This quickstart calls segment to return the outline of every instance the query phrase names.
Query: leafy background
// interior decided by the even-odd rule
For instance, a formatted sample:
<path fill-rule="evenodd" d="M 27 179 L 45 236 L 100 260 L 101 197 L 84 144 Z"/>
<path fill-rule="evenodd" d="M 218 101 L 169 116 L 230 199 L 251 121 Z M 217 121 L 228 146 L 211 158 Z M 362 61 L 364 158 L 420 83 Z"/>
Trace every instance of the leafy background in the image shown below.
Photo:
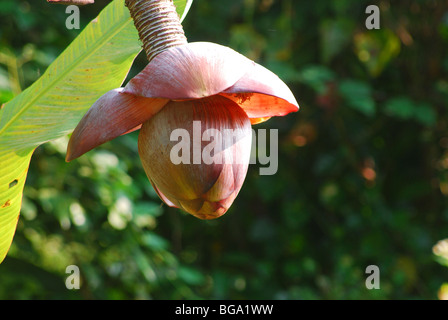
<path fill-rule="evenodd" d="M 137 154 L 137 132 L 120 137 L 69 163 L 64 162 L 68 136 L 40 146 L 33 155 L 25 187 L 21 214 L 11 250 L 0 268 L 0 299 L 50 299 L 54 298 L 95 299 L 184 299 L 442 299 L 448 296 L 447 242 L 440 241 L 448 237 L 448 141 L 447 118 L 448 84 L 448 4 L 444 1 L 378 1 L 381 11 L 381 30 L 366 30 L 364 10 L 372 1 L 343 0 L 339 1 L 196 0 L 183 24 L 189 41 L 210 41 L 229 46 L 274 71 L 290 86 L 301 106 L 299 113 L 269 120 L 259 128 L 279 128 L 279 171 L 274 176 L 259 176 L 258 165 L 251 165 L 243 188 L 230 210 L 219 220 L 202 221 L 162 205 L 146 179 Z M 33 83 L 81 31 L 65 29 L 65 7 L 38 1 L 3 0 L 0 4 L 0 102 L 5 102 Z M 79 265 L 82 277 L 80 290 L 65 289 L 66 267 L 72 264 Z M 381 272 L 381 290 L 367 290 L 365 268 L 372 264 L 378 265 Z M 95 4 L 81 7 L 81 29 L 94 18 L 109 1 L 96 0 Z M 145 67 L 145 56 L 139 54 L 127 79 Z"/>

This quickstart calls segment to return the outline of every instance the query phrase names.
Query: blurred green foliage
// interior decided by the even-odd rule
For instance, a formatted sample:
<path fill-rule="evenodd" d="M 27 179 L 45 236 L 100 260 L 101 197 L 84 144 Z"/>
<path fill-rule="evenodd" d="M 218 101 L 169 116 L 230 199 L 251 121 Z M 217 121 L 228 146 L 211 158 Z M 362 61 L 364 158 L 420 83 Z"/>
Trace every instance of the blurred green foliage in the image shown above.
<path fill-rule="evenodd" d="M 69 163 L 63 162 L 68 137 L 47 143 L 36 150 L 30 165 L 19 224 L 10 252 L 0 267 L 0 299 L 147 299 L 427 299 L 448 298 L 448 243 L 442 239 L 448 238 L 448 133 L 447 126 L 448 78 L 448 3 L 442 0 L 378 1 L 381 12 L 381 29 L 367 31 L 365 9 L 372 1 L 348 0 L 335 1 L 249 0 L 196 0 L 183 24 L 189 41 L 210 41 L 229 46 L 277 73 L 292 89 L 301 107 L 299 113 L 269 120 L 258 128 L 279 128 L 279 170 L 275 176 L 259 176 L 258 165 L 251 165 L 244 186 L 230 210 L 222 218 L 212 221 L 201 221 L 178 210 L 163 206 L 145 176 L 137 152 L 137 133 L 122 136 Z M 3 0 L 0 4 L 0 102 L 5 102 L 31 84 L 81 31 L 65 29 L 65 7 L 38 1 Z M 74 290 L 65 289 L 65 268 L 72 263 L 80 267 L 82 288 Z M 369 290 L 365 288 L 366 266 L 376 264 L 381 270 L 381 290 Z M 81 8 L 81 27 L 85 25 L 98 14 L 108 1 L 95 0 L 95 4 Z M 130 73 L 129 79 L 145 66 L 145 56 L 139 55 Z"/>

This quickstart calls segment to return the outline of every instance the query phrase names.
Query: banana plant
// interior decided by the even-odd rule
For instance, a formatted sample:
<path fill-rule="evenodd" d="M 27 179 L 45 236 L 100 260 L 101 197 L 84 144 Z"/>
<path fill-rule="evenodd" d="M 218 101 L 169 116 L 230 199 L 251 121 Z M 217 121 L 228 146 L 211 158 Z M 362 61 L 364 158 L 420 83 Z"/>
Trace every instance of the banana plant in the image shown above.
<path fill-rule="evenodd" d="M 251 144 L 251 125 L 263 122 L 274 116 L 282 116 L 298 110 L 298 104 L 289 88 L 279 77 L 262 66 L 227 47 L 209 42 L 188 42 L 172 1 L 168 0 L 125 0 L 126 5 L 129 9 L 149 62 L 145 69 L 136 76 L 123 88 L 110 90 L 94 103 L 75 129 L 68 144 L 66 161 L 70 161 L 101 144 L 127 133 L 141 128 L 139 135 L 139 154 L 148 179 L 163 202 L 168 206 L 181 209 L 200 219 L 215 219 L 226 213 L 242 187 L 248 169 Z M 185 138 L 182 154 L 199 153 L 204 154 L 213 149 L 214 157 L 204 162 L 197 158 L 192 163 L 188 161 L 180 163 L 173 161 L 172 152 L 178 145 L 173 143 L 172 133 L 183 129 L 189 137 L 198 133 L 202 136 L 214 135 L 204 139 L 212 142 L 211 147 L 205 143 L 195 144 L 192 150 L 189 138 Z M 194 127 L 194 123 L 202 124 L 201 129 Z M 222 132 L 229 133 L 223 139 Z"/>
<path fill-rule="evenodd" d="M 12 242 L 20 214 L 23 191 L 31 158 L 35 149 L 40 145 L 71 133 L 90 106 L 106 92 L 120 86 L 126 77 L 135 58 L 141 50 L 141 43 L 129 12 L 123 0 L 115 0 L 102 10 L 98 17 L 90 22 L 73 42 L 60 54 L 39 79 L 28 88 L 8 102 L 0 106 L 0 264 L 4 259 Z M 182 22 L 193 0 L 173 0 L 177 12 Z"/>

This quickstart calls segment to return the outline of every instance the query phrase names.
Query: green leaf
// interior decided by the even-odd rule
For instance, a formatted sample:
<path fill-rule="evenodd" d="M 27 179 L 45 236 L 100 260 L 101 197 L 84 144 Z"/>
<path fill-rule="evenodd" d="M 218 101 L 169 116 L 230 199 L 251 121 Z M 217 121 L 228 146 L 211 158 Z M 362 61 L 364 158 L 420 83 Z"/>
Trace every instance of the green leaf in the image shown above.
<path fill-rule="evenodd" d="M 368 116 L 373 116 L 375 113 L 375 103 L 372 97 L 371 90 L 370 86 L 366 83 L 358 81 L 352 80 L 343 80 L 339 85 L 339 91 L 341 95 L 347 101 L 347 105 L 359 111 Z"/>
<path fill-rule="evenodd" d="M 304 68 L 300 71 L 299 80 L 303 83 L 313 88 L 316 92 L 321 94 L 325 92 L 327 87 L 328 82 L 334 81 L 335 75 L 332 70 L 329 69 L 324 66 L 320 65 L 309 65 Z"/>
<path fill-rule="evenodd" d="M 176 9 L 180 17 L 180 21 L 182 22 L 185 18 L 192 4 L 193 0 L 174 0 L 174 3 L 176 7 Z"/>
<path fill-rule="evenodd" d="M 374 77 L 379 76 L 388 64 L 400 53 L 401 45 L 400 38 L 388 29 L 381 29 L 379 30 L 369 30 L 365 32 L 357 34 L 354 38 L 355 52 L 359 59 L 366 67 L 370 75 Z"/>
<path fill-rule="evenodd" d="M 343 18 L 339 18 L 337 19 L 325 20 L 321 23 L 320 30 L 320 40 L 322 51 L 321 49 L 322 58 L 324 63 L 329 63 L 333 57 L 337 55 L 350 43 L 352 36 L 354 28 L 354 22 L 351 20 Z"/>
<path fill-rule="evenodd" d="M 104 93 L 121 85 L 141 47 L 139 39 L 128 10 L 124 4 L 124 0 L 115 0 L 106 7 L 81 33 L 48 68 L 44 74 L 35 83 L 13 99 L 0 107 L 0 264 L 5 257 L 13 238 L 20 211 L 23 190 L 30 160 L 34 149 L 41 144 L 65 135 L 72 131 L 88 108 Z M 191 4 L 192 0 L 174 0 L 179 15 L 183 18 Z"/>
<path fill-rule="evenodd" d="M 391 116 L 404 120 L 409 119 L 413 116 L 414 110 L 414 105 L 413 101 L 406 97 L 396 97 L 387 101 L 384 108 L 385 113 Z"/>
<path fill-rule="evenodd" d="M 417 103 L 406 97 L 395 97 L 388 100 L 384 108 L 384 112 L 388 115 L 402 120 L 406 120 L 413 119 L 425 126 L 433 126 L 436 122 L 437 118 L 437 114 L 430 104 L 426 103 Z"/>
<path fill-rule="evenodd" d="M 154 233 L 150 232 L 146 233 L 142 236 L 142 241 L 144 245 L 153 250 L 164 250 L 168 248 L 169 246 L 169 242 L 165 239 Z"/>
<path fill-rule="evenodd" d="M 204 283 L 205 279 L 203 275 L 198 271 L 192 268 L 181 266 L 178 271 L 178 276 L 188 284 L 191 285 L 199 285 Z"/>
<path fill-rule="evenodd" d="M 415 106 L 415 117 L 417 121 L 421 123 L 421 124 L 429 127 L 434 125 L 435 124 L 437 119 L 437 115 L 433 108 L 429 104 L 425 103 L 421 103 L 421 104 Z"/>

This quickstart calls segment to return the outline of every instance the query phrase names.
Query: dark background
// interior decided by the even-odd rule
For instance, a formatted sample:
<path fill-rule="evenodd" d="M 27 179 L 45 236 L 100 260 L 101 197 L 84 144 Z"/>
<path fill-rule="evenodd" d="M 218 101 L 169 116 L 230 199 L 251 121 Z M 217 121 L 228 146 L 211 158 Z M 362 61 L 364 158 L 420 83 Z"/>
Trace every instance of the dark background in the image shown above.
<path fill-rule="evenodd" d="M 162 205 L 145 176 L 137 152 L 137 132 L 120 137 L 69 163 L 64 162 L 67 137 L 45 144 L 37 149 L 32 159 L 25 189 L 21 215 L 10 252 L 0 267 L 0 299 L 399 299 L 435 299 L 447 297 L 448 254 L 438 242 L 448 237 L 448 141 L 447 118 L 448 86 L 448 1 L 391 1 L 195 0 L 183 24 L 189 41 L 209 41 L 229 46 L 270 69 L 289 85 L 301 107 L 298 113 L 270 120 L 257 127 L 279 129 L 279 170 L 274 176 L 259 176 L 257 164 L 251 165 L 242 190 L 229 211 L 216 221 L 201 221 L 176 209 Z M 65 29 L 65 7 L 36 0 L 30 1 L 2 0 L 0 4 L 0 100 L 5 102 L 31 84 L 81 31 Z M 82 279 L 79 291 L 65 288 L 66 267 L 73 264 L 79 266 Z M 365 8 L 371 4 L 379 5 L 381 15 L 380 30 L 367 30 Z M 96 0 L 95 4 L 81 7 L 81 30 L 109 2 Z M 377 265 L 380 270 L 380 290 L 368 290 L 365 285 L 367 265 Z M 145 66 L 145 56 L 140 54 L 130 73 L 130 78 Z"/>

